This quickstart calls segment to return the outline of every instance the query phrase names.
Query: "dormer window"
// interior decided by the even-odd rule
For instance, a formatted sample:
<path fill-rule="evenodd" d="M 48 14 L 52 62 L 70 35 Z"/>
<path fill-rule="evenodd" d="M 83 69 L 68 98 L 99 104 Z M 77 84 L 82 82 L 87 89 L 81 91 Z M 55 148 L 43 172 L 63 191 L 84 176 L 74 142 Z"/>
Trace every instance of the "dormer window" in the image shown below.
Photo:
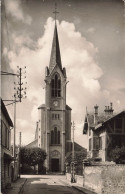
<path fill-rule="evenodd" d="M 51 93 L 52 97 L 61 97 L 61 81 L 59 75 L 55 74 L 55 75 L 52 80 L 51 85 Z"/>

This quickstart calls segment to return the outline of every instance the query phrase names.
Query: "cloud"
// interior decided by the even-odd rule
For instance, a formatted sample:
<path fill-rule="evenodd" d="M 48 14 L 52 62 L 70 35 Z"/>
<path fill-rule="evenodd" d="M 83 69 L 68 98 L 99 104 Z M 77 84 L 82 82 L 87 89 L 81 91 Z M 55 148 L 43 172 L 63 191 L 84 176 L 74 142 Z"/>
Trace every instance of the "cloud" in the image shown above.
<path fill-rule="evenodd" d="M 31 24 L 32 20 L 31 16 L 24 14 L 24 13 L 21 6 L 21 1 L 19 0 L 7 0 L 9 1 L 5 1 L 7 10 L 7 13 L 11 14 L 14 19 L 18 21 L 22 21 L 22 22 L 27 24 Z"/>
<path fill-rule="evenodd" d="M 125 93 L 125 88 L 120 88 L 119 90 L 120 92 Z"/>
<path fill-rule="evenodd" d="M 31 117 L 33 121 L 38 121 L 38 106 L 34 105 L 34 106 L 31 113 Z"/>
<path fill-rule="evenodd" d="M 36 43 L 28 36 L 30 35 L 22 34 L 17 36 L 16 34 L 12 34 L 12 37 L 14 44 L 12 45 L 13 49 L 17 51 L 17 47 L 19 51 L 22 46 L 27 47 L 31 49 L 35 49 L 36 47 Z"/>
<path fill-rule="evenodd" d="M 120 100 L 118 100 L 116 101 L 119 106 L 121 104 Z"/>
<path fill-rule="evenodd" d="M 95 32 L 95 28 L 93 27 L 90 28 L 86 31 L 89 33 L 94 33 Z"/>
<path fill-rule="evenodd" d="M 35 126 L 33 126 L 32 122 L 30 122 L 26 120 L 17 118 L 16 123 L 16 143 L 18 146 L 19 142 L 19 134 L 21 131 L 21 135 L 22 145 L 26 145 L 32 141 L 34 140 L 35 136 Z M 12 136 L 11 140 L 12 142 L 10 143 L 13 143 L 13 139 L 14 131 L 12 128 L 11 133 L 11 138 Z"/>
<path fill-rule="evenodd" d="M 17 119 L 17 123 L 19 123 L 19 125 L 23 128 L 25 128 L 29 127 L 29 122 L 26 120 L 21 119 Z"/>
<path fill-rule="evenodd" d="M 90 42 L 86 38 L 82 36 L 80 32 L 76 31 L 75 24 L 64 21 L 60 23 L 57 21 L 58 30 L 62 62 L 63 67 L 66 67 L 67 74 L 69 82 L 67 86 L 67 103 L 73 109 L 72 114 L 72 119 L 77 119 L 76 128 L 78 124 L 79 125 L 83 125 L 84 118 L 83 117 L 85 111 L 85 107 L 88 103 L 92 106 L 95 98 L 99 98 L 101 91 L 101 86 L 99 80 L 103 73 L 96 60 L 96 56 L 99 50 Z M 37 106 L 45 102 L 45 90 L 43 89 L 45 85 L 44 81 L 45 75 L 45 67 L 49 65 L 50 54 L 51 50 L 53 36 L 54 30 L 54 22 L 52 18 L 48 18 L 46 23 L 44 27 L 44 33 L 34 44 L 34 41 L 30 40 L 30 37 L 26 37 L 13 34 L 13 38 L 14 42 L 13 51 L 9 52 L 8 56 L 10 61 L 11 68 L 15 71 L 17 65 L 23 67 L 24 63 L 27 67 L 27 80 L 28 84 L 27 91 L 27 99 L 32 105 L 31 117 L 33 121 L 37 121 Z"/>

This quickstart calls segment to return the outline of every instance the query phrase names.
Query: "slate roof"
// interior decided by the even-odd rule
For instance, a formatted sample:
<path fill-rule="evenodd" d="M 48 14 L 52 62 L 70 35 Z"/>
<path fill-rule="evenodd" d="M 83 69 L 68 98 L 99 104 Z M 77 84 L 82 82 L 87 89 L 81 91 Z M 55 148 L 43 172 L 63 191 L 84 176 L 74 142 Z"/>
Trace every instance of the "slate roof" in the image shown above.
<path fill-rule="evenodd" d="M 45 106 L 47 105 L 43 104 L 39 106 L 38 109 L 43 109 L 47 107 Z M 66 110 L 72 110 L 67 104 L 66 106 Z"/>
<path fill-rule="evenodd" d="M 94 114 L 89 114 L 87 115 L 89 126 L 92 128 L 99 124 L 104 122 L 114 116 L 110 115 L 110 116 L 105 115 L 105 113 L 103 114 L 104 113 L 101 114 L 96 117 L 97 121 L 97 123 L 95 126 L 94 121 Z"/>
<path fill-rule="evenodd" d="M 38 139 L 35 140 L 25 146 L 26 147 L 31 147 L 29 148 L 35 147 L 39 147 L 37 146 L 38 142 Z"/>
<path fill-rule="evenodd" d="M 8 122 L 11 127 L 13 127 L 13 123 L 11 119 L 5 106 L 1 98 L 1 109 L 4 115 Z"/>
<path fill-rule="evenodd" d="M 67 104 L 66 106 L 66 110 L 72 110 Z"/>
<path fill-rule="evenodd" d="M 38 109 L 41 109 L 47 107 L 45 106 L 47 105 L 43 104 L 39 106 Z"/>
<path fill-rule="evenodd" d="M 104 124 L 118 116 L 123 113 L 125 114 L 125 110 L 122 111 L 116 114 L 111 116 L 112 117 L 108 117 L 101 123 Z M 98 129 L 100 126 L 97 125 L 95 128 L 96 129 Z"/>
<path fill-rule="evenodd" d="M 55 66 L 56 66 L 57 64 L 62 72 L 62 66 L 61 59 L 60 50 L 58 36 L 57 27 L 55 23 L 55 28 L 54 33 L 52 47 L 51 54 L 49 67 L 50 73 L 51 73 Z"/>
<path fill-rule="evenodd" d="M 84 124 L 83 129 L 83 134 L 87 134 L 88 126 L 92 129 L 94 130 L 101 126 L 102 124 L 103 123 L 108 120 L 112 117 L 114 116 L 112 115 L 108 116 L 103 113 L 99 115 L 96 117 L 97 121 L 97 124 L 94 124 L 94 113 L 90 113 L 86 115 Z"/>
<path fill-rule="evenodd" d="M 84 124 L 83 129 L 83 134 L 87 134 L 88 126 L 88 124 L 90 128 L 94 130 L 95 130 L 99 129 L 102 125 L 103 124 L 104 124 L 110 120 L 113 119 L 119 115 L 123 113 L 125 113 L 125 110 L 123 110 L 123 111 L 117 114 L 113 115 L 108 115 L 110 116 L 105 115 L 105 113 L 103 113 L 97 116 L 97 124 L 94 124 L 94 113 L 91 113 L 86 115 Z"/>

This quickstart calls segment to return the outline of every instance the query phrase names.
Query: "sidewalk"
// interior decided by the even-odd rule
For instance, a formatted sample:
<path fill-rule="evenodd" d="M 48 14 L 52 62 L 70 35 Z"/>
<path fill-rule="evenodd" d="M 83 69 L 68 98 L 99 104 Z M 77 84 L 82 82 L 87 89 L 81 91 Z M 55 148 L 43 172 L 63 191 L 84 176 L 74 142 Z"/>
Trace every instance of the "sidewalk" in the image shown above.
<path fill-rule="evenodd" d="M 2 193 L 3 194 L 21 194 L 23 190 L 24 184 L 26 183 L 27 179 L 23 178 L 20 178 L 18 179 L 14 182 L 11 183 L 11 188 L 3 190 Z"/>
<path fill-rule="evenodd" d="M 88 194 L 96 194 L 96 193 L 85 188 L 81 185 L 77 183 L 70 183 L 72 182 L 67 179 L 66 178 L 66 177 L 60 180 L 61 182 L 62 180 L 63 184 L 67 185 L 65 186 L 69 186 L 69 185 L 75 189 L 81 192 L 81 193 Z"/>

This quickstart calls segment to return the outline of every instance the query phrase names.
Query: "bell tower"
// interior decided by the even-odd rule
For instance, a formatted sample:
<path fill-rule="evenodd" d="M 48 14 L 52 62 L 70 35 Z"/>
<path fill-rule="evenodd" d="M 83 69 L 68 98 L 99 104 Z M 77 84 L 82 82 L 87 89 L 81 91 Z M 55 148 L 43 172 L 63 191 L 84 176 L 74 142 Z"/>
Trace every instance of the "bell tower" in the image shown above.
<path fill-rule="evenodd" d="M 55 27 L 54 31 L 52 47 L 51 52 L 49 67 L 46 67 L 45 74 L 45 105 L 43 105 L 38 108 L 40 113 L 40 136 L 41 136 L 38 147 L 44 148 L 47 154 L 46 165 L 47 172 L 59 172 L 63 173 L 64 171 L 65 157 L 66 153 L 70 151 L 71 143 L 70 145 L 69 141 L 71 138 L 71 108 L 67 105 L 66 104 L 66 86 L 67 84 L 66 69 L 61 67 L 62 66 L 59 43 L 58 36 L 56 20 L 55 21 Z"/>

